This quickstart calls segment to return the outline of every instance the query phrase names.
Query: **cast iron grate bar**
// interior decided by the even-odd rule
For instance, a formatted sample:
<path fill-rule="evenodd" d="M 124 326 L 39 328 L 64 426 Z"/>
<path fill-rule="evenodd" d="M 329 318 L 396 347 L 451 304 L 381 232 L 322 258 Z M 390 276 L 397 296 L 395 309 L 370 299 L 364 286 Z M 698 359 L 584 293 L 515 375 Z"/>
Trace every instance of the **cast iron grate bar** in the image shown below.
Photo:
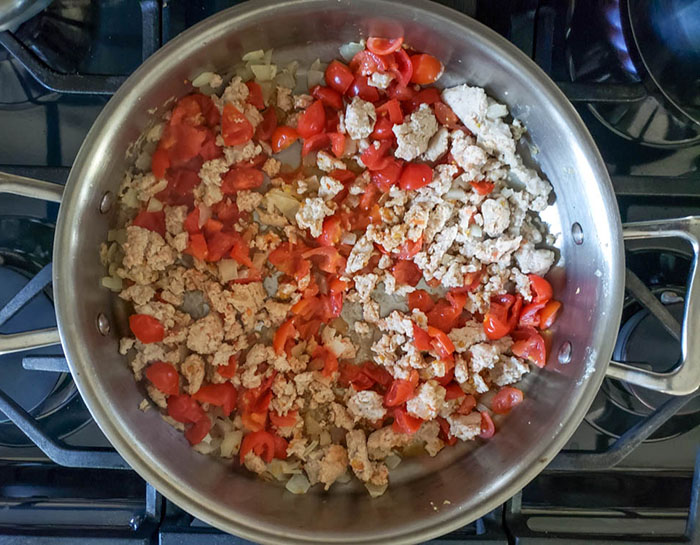
<path fill-rule="evenodd" d="M 0 310 L 0 327 L 32 299 L 51 282 L 52 274 L 52 264 L 48 263 Z"/>

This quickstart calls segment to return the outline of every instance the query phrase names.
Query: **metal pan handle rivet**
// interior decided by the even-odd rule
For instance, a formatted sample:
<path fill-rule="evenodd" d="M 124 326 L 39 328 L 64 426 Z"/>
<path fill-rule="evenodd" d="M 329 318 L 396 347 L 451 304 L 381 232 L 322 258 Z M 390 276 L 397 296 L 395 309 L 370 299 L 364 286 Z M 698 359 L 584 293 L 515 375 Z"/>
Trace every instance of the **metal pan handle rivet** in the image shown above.
<path fill-rule="evenodd" d="M 103 313 L 99 313 L 97 317 L 97 328 L 101 335 L 105 336 L 109 334 L 111 327 L 108 319 Z"/>
<path fill-rule="evenodd" d="M 100 201 L 99 209 L 102 214 L 105 214 L 110 211 L 114 203 L 114 194 L 110 191 L 106 191 L 103 195 Z"/>
<path fill-rule="evenodd" d="M 574 242 L 578 245 L 582 244 L 584 240 L 583 230 L 581 226 L 578 222 L 572 223 L 571 231 Z"/>
<path fill-rule="evenodd" d="M 560 347 L 557 356 L 557 358 L 560 364 L 566 364 L 570 363 L 572 355 L 572 344 L 568 341 L 564 341 Z"/>

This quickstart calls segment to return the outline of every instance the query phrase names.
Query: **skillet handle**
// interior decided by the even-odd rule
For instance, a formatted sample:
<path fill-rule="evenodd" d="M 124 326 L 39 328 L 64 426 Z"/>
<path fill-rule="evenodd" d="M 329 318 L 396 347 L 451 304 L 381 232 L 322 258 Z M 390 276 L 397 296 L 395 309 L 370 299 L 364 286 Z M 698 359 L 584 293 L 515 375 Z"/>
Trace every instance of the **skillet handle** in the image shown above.
<path fill-rule="evenodd" d="M 694 257 L 688 283 L 681 336 L 682 362 L 670 372 L 658 373 L 617 361 L 611 361 L 607 371 L 608 376 L 663 393 L 680 396 L 694 393 L 700 389 L 700 281 L 698 277 L 698 260 L 700 252 L 700 216 L 692 216 L 683 218 L 654 221 L 636 222 L 623 225 L 623 237 L 627 240 L 674 237 L 687 240 L 693 248 Z M 640 288 L 633 291 L 647 292 L 649 306 L 658 306 L 655 310 L 660 310 L 662 314 L 662 321 L 669 331 L 678 336 L 679 325 L 654 296 L 645 287 L 632 273 L 627 274 L 627 288 Z"/>
<path fill-rule="evenodd" d="M 57 203 L 61 201 L 63 190 L 62 185 L 24 177 L 7 173 L 0 172 L 0 194 L 6 193 L 29 197 Z M 10 334 L 0 334 L 0 355 L 36 348 L 60 344 L 60 338 L 57 328 L 49 328 L 39 330 Z M 50 266 L 46 268 L 25 286 L 0 312 L 0 316 L 4 322 L 23 306 L 22 302 L 27 302 L 50 281 Z M 49 274 L 43 283 L 37 281 L 44 271 L 48 270 Z"/>

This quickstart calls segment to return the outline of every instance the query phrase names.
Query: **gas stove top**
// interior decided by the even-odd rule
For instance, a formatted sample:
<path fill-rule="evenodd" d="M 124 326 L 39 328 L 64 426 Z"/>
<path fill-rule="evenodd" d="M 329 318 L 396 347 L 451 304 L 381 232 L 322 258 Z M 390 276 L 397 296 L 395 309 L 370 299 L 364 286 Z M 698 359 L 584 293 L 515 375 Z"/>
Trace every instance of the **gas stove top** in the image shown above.
<path fill-rule="evenodd" d="M 538 478 L 500 508 L 464 528 L 431 543 L 645 543 L 698 542 L 700 479 L 700 398 L 671 398 L 607 378 L 585 419 L 563 451 Z M 0 543 L 87 543 L 236 544 L 248 542 L 212 529 L 171 504 L 133 472 L 110 447 L 79 398 L 59 346 L 0 356 L 0 536 Z M 512 0 L 497 3 L 478 0 L 440 2 L 475 17 L 508 38 L 548 72 L 577 107 L 597 143 L 611 174 L 623 222 L 700 214 L 700 126 L 679 115 L 646 89 L 625 36 L 618 1 Z M 220 0 L 139 0 L 54 0 L 47 8 L 18 27 L 0 33 L 0 149 L 0 170 L 63 183 L 81 142 L 110 95 L 145 58 L 179 32 L 215 12 L 237 3 Z M 627 245 L 627 295 L 615 355 L 616 360 L 641 361 L 656 371 L 667 371 L 680 357 L 679 329 L 692 250 L 671 239 Z M 0 334 L 55 325 L 51 289 L 51 248 L 57 205 L 4 194 L 0 199 Z"/>

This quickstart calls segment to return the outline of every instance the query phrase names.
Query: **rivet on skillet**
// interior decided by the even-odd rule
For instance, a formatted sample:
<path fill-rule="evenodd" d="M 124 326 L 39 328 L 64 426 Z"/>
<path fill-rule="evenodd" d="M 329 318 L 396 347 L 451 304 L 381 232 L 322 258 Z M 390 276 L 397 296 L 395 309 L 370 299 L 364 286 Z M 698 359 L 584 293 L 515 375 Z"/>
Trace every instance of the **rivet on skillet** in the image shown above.
<path fill-rule="evenodd" d="M 570 363 L 572 354 L 572 345 L 569 341 L 565 341 L 560 347 L 558 353 L 558 361 L 562 364 L 566 364 Z"/>
<path fill-rule="evenodd" d="M 110 211 L 113 205 L 114 201 L 114 196 L 112 192 L 108 191 L 103 194 L 100 202 L 99 209 L 102 214 L 104 214 Z"/>
<path fill-rule="evenodd" d="M 104 336 L 108 335 L 110 331 L 111 327 L 109 322 L 106 316 L 101 312 L 97 317 L 97 327 L 99 332 Z"/>
<path fill-rule="evenodd" d="M 582 244 L 584 240 L 584 236 L 583 231 L 581 226 L 578 222 L 574 222 L 572 226 L 571 231 L 574 242 L 578 245 Z"/>

